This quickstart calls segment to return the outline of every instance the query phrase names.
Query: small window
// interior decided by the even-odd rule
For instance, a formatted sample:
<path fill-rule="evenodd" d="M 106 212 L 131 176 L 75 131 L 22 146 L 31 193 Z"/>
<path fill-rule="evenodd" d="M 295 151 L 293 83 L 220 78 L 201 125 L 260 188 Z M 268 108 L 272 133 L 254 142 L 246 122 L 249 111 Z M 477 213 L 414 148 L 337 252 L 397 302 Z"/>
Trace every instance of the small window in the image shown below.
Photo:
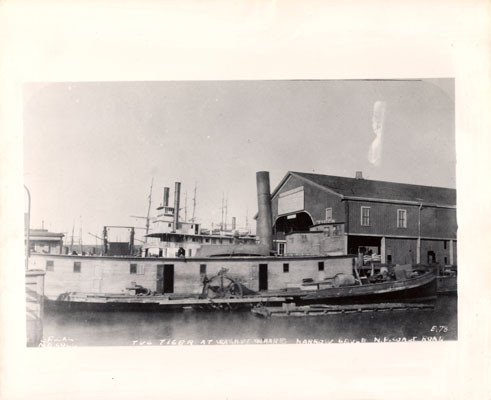
<path fill-rule="evenodd" d="M 361 225 L 364 226 L 370 226 L 370 207 L 361 206 Z"/>
<path fill-rule="evenodd" d="M 278 255 L 284 255 L 285 251 L 285 243 L 278 243 Z"/>
<path fill-rule="evenodd" d="M 397 227 L 400 228 L 406 228 L 407 226 L 407 211 L 404 209 L 398 209 L 397 212 Z"/>
<path fill-rule="evenodd" d="M 318 270 L 320 271 L 324 271 L 324 262 L 322 261 L 320 262 L 318 262 Z"/>
<path fill-rule="evenodd" d="M 80 273 L 81 271 L 81 262 L 74 262 L 73 268 L 73 272 L 76 273 Z"/>
<path fill-rule="evenodd" d="M 206 264 L 200 264 L 200 275 L 206 275 Z"/>
<path fill-rule="evenodd" d="M 446 251 L 447 247 L 447 241 L 444 241 L 444 248 Z"/>
<path fill-rule="evenodd" d="M 448 265 L 448 258 L 446 257 L 444 257 L 444 264 L 447 265 Z"/>
<path fill-rule="evenodd" d="M 137 269 L 138 265 L 136 264 L 130 264 L 130 274 L 137 274 Z"/>
<path fill-rule="evenodd" d="M 326 208 L 325 211 L 325 218 L 327 221 L 331 221 L 332 219 L 332 208 Z"/>
<path fill-rule="evenodd" d="M 289 271 L 289 265 L 288 263 L 284 263 L 283 266 L 283 271 L 284 273 L 288 273 Z"/>
<path fill-rule="evenodd" d="M 54 261 L 52 260 L 47 260 L 46 263 L 46 271 L 54 271 Z"/>

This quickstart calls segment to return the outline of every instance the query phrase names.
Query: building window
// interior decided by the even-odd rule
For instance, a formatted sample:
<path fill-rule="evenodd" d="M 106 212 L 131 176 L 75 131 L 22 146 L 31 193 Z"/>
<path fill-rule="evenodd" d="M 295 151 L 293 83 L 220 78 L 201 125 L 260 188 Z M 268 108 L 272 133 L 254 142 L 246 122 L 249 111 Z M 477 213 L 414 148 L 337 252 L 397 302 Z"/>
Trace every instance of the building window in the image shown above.
<path fill-rule="evenodd" d="M 370 207 L 361 206 L 361 225 L 364 226 L 369 226 L 370 224 Z"/>
<path fill-rule="evenodd" d="M 318 270 L 320 271 L 324 271 L 324 262 L 322 261 L 320 262 L 318 262 Z"/>
<path fill-rule="evenodd" d="M 447 265 L 448 265 L 448 258 L 446 257 L 444 257 L 444 264 Z"/>
<path fill-rule="evenodd" d="M 445 239 L 444 244 L 444 248 L 446 251 L 447 247 L 447 242 Z"/>
<path fill-rule="evenodd" d="M 144 273 L 144 265 L 134 263 L 130 264 L 130 274 L 136 274 L 143 275 Z"/>
<path fill-rule="evenodd" d="M 332 208 L 326 208 L 325 211 L 325 217 L 326 221 L 331 221 L 332 219 Z"/>
<path fill-rule="evenodd" d="M 200 264 L 200 275 L 206 275 L 206 264 Z"/>
<path fill-rule="evenodd" d="M 285 243 L 278 243 L 278 255 L 284 255 L 285 253 Z"/>
<path fill-rule="evenodd" d="M 398 209 L 397 212 L 397 227 L 400 228 L 407 228 L 407 211 L 404 209 Z"/>
<path fill-rule="evenodd" d="M 289 265 L 288 263 L 284 263 L 283 266 L 283 271 L 284 273 L 288 273 L 289 271 Z"/>
<path fill-rule="evenodd" d="M 54 261 L 50 260 L 47 260 L 46 263 L 46 271 L 54 271 Z"/>
<path fill-rule="evenodd" d="M 76 273 L 80 273 L 81 271 L 81 262 L 74 262 L 73 267 L 73 272 Z"/>

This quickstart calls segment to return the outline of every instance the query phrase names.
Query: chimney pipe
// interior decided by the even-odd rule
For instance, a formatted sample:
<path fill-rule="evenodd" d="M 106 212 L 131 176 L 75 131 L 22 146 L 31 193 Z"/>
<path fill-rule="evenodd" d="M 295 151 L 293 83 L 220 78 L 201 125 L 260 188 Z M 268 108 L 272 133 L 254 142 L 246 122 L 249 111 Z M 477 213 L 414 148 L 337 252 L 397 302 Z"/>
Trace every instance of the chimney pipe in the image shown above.
<path fill-rule="evenodd" d="M 358 179 L 363 179 L 363 176 L 362 171 L 356 171 L 355 178 Z"/>
<path fill-rule="evenodd" d="M 175 182 L 174 204 L 174 224 L 173 231 L 175 232 L 178 230 L 179 218 L 180 196 L 180 189 L 181 183 L 179 182 Z"/>
<path fill-rule="evenodd" d="M 236 230 L 236 217 L 232 217 L 232 230 Z"/>
<path fill-rule="evenodd" d="M 163 198 L 163 207 L 168 207 L 169 205 L 169 191 L 170 191 L 169 187 L 164 187 Z"/>
<path fill-rule="evenodd" d="M 269 173 L 268 171 L 261 171 L 256 173 L 257 192 L 258 200 L 258 213 L 256 233 L 257 236 L 261 245 L 265 245 L 271 250 L 273 246 L 272 233 L 272 214 L 270 190 Z"/>

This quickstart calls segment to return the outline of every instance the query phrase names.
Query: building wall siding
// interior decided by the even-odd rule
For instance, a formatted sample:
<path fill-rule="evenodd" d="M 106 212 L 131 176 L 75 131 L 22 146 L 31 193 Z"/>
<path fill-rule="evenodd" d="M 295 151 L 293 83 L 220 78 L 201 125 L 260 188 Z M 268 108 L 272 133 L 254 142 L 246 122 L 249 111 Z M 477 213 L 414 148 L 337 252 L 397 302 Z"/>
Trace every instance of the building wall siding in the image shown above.
<path fill-rule="evenodd" d="M 344 222 L 345 218 L 344 206 L 341 202 L 341 197 L 320 189 L 305 181 L 292 176 L 291 176 L 284 185 L 272 199 L 272 207 L 273 223 L 278 216 L 278 200 L 280 194 L 295 188 L 302 186 L 304 189 L 304 209 L 312 216 L 314 224 L 316 221 L 325 220 L 325 214 L 326 208 L 332 208 L 332 217 L 335 222 Z"/>
<path fill-rule="evenodd" d="M 318 266 L 319 261 L 323 261 L 325 265 L 323 275 L 332 276 L 339 272 L 350 274 L 352 270 L 352 257 L 341 257 L 333 258 L 325 257 L 297 259 L 288 257 L 276 257 L 248 259 L 244 258 L 230 259 L 205 259 L 201 258 L 184 260 L 176 259 L 150 259 L 61 256 L 35 255 L 30 258 L 30 269 L 39 269 L 46 270 L 46 260 L 53 261 L 53 271 L 46 271 L 45 284 L 45 295 L 50 299 L 56 299 L 60 294 L 68 292 L 103 293 L 124 293 L 133 282 L 153 291 L 157 291 L 157 265 L 170 264 L 174 265 L 174 294 L 200 294 L 202 290 L 202 277 L 200 273 L 200 265 L 206 264 L 206 274 L 209 278 L 219 272 L 221 268 L 228 268 L 227 274 L 252 290 L 259 290 L 259 264 L 268 264 L 268 289 L 275 290 L 285 288 L 287 284 L 300 284 L 304 278 L 318 279 L 319 275 Z M 142 269 L 143 274 L 130 274 L 130 264 L 138 264 Z M 73 262 L 81 262 L 81 273 L 73 272 Z M 289 273 L 283 273 L 283 263 L 289 263 Z"/>
<path fill-rule="evenodd" d="M 391 263 L 394 264 L 401 264 L 416 263 L 417 251 L 417 239 L 408 239 L 386 238 L 386 256 L 391 254 L 392 258 Z"/>
<path fill-rule="evenodd" d="M 319 233 L 293 233 L 286 236 L 286 250 L 288 254 L 307 255 L 320 255 L 325 254 L 336 255 L 340 255 L 344 254 L 345 240 L 345 236 L 328 236 L 323 232 Z"/>
<path fill-rule="evenodd" d="M 410 205 L 356 201 L 349 201 L 349 234 L 370 234 L 382 236 L 405 236 L 418 237 L 419 207 Z M 448 238 L 455 238 L 456 234 L 456 213 L 455 209 L 440 209 L 424 207 L 421 211 L 421 237 Z M 407 220 L 406 228 L 397 228 L 397 210 L 400 209 L 406 210 Z M 361 207 L 370 207 L 370 226 L 361 226 Z"/>
<path fill-rule="evenodd" d="M 438 240 L 421 240 L 421 263 L 425 264 L 428 263 L 428 252 L 433 251 L 435 254 L 435 262 L 439 264 L 443 264 L 450 265 L 450 259 L 451 261 L 450 253 L 451 249 L 448 241 Z M 456 256 L 455 252 L 456 242 L 454 242 L 454 265 L 456 265 Z M 446 248 L 445 247 L 445 242 L 447 242 Z M 446 262 L 444 261 L 446 257 Z"/>

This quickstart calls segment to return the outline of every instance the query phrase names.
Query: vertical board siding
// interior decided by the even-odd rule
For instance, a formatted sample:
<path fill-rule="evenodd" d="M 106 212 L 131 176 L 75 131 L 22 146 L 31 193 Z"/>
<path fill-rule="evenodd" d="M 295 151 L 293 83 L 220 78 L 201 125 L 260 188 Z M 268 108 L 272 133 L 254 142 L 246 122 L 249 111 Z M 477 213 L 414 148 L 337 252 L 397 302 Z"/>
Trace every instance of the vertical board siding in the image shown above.
<path fill-rule="evenodd" d="M 174 294 L 200 294 L 202 290 L 202 276 L 200 272 L 200 265 L 204 263 L 203 259 L 190 260 L 142 259 L 137 261 L 112 258 L 80 257 L 75 258 L 82 264 L 81 273 L 73 273 L 73 264 L 75 257 L 65 256 L 50 257 L 54 260 L 54 271 L 47 271 L 45 279 L 45 295 L 50 299 L 56 299 L 60 294 L 68 292 L 103 293 L 126 293 L 126 288 L 135 284 L 140 285 L 153 291 L 157 291 L 157 264 L 174 264 Z M 300 284 L 303 279 L 310 278 L 315 280 L 341 273 L 351 274 L 352 268 L 352 257 L 328 258 L 321 259 L 325 264 L 325 271 L 318 271 L 318 265 L 319 259 L 295 259 L 278 257 L 274 258 L 249 260 L 241 258 L 230 260 L 206 259 L 206 276 L 211 277 L 218 273 L 222 268 L 227 268 L 229 276 L 253 290 L 259 290 L 259 263 L 268 264 L 268 289 L 273 290 L 283 289 L 289 284 Z M 136 263 L 143 266 L 144 274 L 130 274 L 130 263 Z M 33 264 L 45 264 L 45 255 L 33 255 Z M 289 263 L 289 273 L 285 274 L 283 270 L 283 263 Z M 94 280 L 101 280 L 96 285 Z"/>

